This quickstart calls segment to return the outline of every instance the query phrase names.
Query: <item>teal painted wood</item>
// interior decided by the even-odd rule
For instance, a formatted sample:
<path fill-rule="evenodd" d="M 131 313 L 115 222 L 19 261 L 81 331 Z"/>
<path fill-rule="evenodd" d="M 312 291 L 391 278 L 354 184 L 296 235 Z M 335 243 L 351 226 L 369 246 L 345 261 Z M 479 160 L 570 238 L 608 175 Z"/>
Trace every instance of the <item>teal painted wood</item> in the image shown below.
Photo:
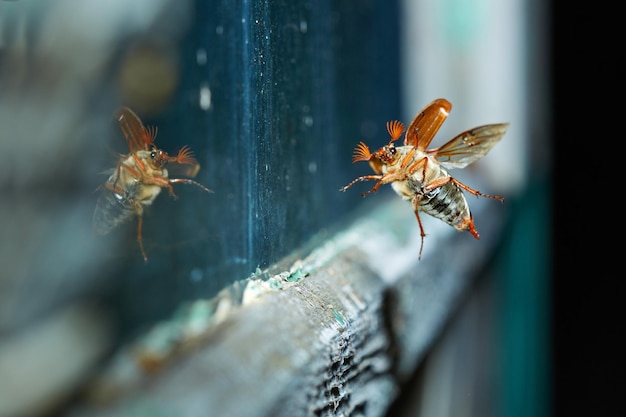
<path fill-rule="evenodd" d="M 428 221 L 430 233 L 422 260 L 418 262 L 419 232 L 410 205 L 398 198 L 359 212 L 353 221 L 331 236 L 316 240 L 271 268 L 227 289 L 215 299 L 207 300 L 212 306 L 209 321 L 203 333 L 180 344 L 151 372 L 139 367 L 137 360 L 137 347 L 146 346 L 143 340 L 135 340 L 118 353 L 91 385 L 87 396 L 92 402 L 84 402 L 71 409 L 71 417 L 102 417 L 132 414 L 141 416 L 159 414 L 181 416 L 212 415 L 263 416 L 383 416 L 417 367 L 426 357 L 471 287 L 473 280 L 481 274 L 500 241 L 505 212 L 497 204 L 476 204 L 475 216 L 491 219 L 483 224 L 481 241 L 476 241 L 467 233 L 459 233 L 439 220 Z M 179 315 L 175 315 L 168 320 L 176 330 L 182 324 Z"/>

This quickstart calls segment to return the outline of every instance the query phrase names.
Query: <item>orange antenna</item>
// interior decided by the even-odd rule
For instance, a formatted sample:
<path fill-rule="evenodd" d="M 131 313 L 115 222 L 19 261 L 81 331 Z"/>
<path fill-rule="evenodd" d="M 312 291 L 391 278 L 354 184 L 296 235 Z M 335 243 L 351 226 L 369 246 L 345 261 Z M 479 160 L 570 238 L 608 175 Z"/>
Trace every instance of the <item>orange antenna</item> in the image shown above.
<path fill-rule="evenodd" d="M 154 143 L 155 140 L 158 132 L 158 127 L 152 126 L 147 126 L 145 129 L 149 139 L 151 140 L 147 143 L 151 144 Z"/>
<path fill-rule="evenodd" d="M 198 163 L 194 156 L 193 151 L 185 144 L 179 151 L 176 157 L 171 158 L 172 161 L 181 164 L 188 164 L 192 165 Z"/>
<path fill-rule="evenodd" d="M 356 147 L 353 154 L 352 162 L 355 163 L 361 161 L 367 161 L 371 158 L 371 153 L 368 147 L 365 143 L 361 142 L 356 146 Z"/>
<path fill-rule="evenodd" d="M 392 141 L 394 141 L 400 138 L 401 134 L 404 132 L 405 128 L 404 124 L 402 122 L 395 120 L 396 121 L 391 121 L 387 122 L 387 128 L 388 132 L 391 137 Z"/>

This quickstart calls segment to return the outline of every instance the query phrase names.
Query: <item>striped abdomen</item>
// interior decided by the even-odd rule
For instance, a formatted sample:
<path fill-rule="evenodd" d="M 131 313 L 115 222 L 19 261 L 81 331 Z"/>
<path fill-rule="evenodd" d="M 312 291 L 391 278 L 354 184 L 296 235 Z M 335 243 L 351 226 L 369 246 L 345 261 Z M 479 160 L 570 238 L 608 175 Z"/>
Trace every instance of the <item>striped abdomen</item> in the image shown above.
<path fill-rule="evenodd" d="M 433 190 L 429 193 L 422 195 L 419 204 L 419 210 L 439 219 L 459 230 L 463 230 L 467 229 L 471 217 L 468 204 L 462 191 L 457 185 L 452 182 L 448 182 L 442 186 Z"/>
<path fill-rule="evenodd" d="M 138 214 L 132 202 L 128 198 L 103 187 L 98 198 L 93 218 L 93 227 L 95 232 L 99 234 L 106 234 L 118 226 L 130 220 L 134 215 Z M 127 189 L 126 195 L 130 194 Z"/>

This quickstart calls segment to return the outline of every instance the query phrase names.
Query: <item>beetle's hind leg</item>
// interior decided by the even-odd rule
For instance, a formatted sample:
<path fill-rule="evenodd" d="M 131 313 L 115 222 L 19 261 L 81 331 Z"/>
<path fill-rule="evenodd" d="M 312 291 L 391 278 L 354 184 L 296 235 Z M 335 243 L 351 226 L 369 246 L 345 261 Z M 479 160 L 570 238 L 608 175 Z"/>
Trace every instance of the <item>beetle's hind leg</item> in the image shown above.
<path fill-rule="evenodd" d="M 421 242 L 418 259 L 421 260 L 422 253 L 424 244 L 424 239 L 426 235 L 419 214 L 419 208 L 420 196 L 416 195 L 412 200 L 412 204 L 416 218 L 417 219 L 420 230 Z"/>

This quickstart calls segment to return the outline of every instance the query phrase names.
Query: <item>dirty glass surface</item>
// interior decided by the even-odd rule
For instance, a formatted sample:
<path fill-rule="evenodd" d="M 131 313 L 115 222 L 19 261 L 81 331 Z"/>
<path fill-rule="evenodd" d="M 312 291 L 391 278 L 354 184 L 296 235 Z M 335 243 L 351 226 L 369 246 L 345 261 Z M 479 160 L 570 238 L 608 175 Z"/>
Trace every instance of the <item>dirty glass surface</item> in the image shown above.
<path fill-rule="evenodd" d="M 147 320 L 162 313 L 182 300 L 210 296 L 234 281 L 247 277 L 258 268 L 266 268 L 303 244 L 314 235 L 348 215 L 358 202 L 357 195 L 349 196 L 338 191 L 354 174 L 350 161 L 352 149 L 359 139 L 383 135 L 384 120 L 399 113 L 397 50 L 389 45 L 397 45 L 394 21 L 396 11 L 392 4 L 380 1 L 360 2 L 320 2 L 302 1 L 244 2 L 239 4 L 223 2 L 198 2 L 191 15 L 188 29 L 178 44 L 180 85 L 162 111 L 146 120 L 159 126 L 164 148 L 173 149 L 187 143 L 195 150 L 202 168 L 196 179 L 214 191 L 210 196 L 186 186 L 177 202 L 161 199 L 145 226 L 152 258 L 147 266 L 141 262 L 134 247 L 129 276 L 121 288 L 130 301 L 121 305 L 130 322 Z"/>
<path fill-rule="evenodd" d="M 340 193 L 339 188 L 369 168 L 351 165 L 352 148 L 361 140 L 375 143 L 385 137 L 385 121 L 400 116 L 397 18 L 397 3 L 379 0 L 337 2 L 301 0 L 291 1 L 222 1 L 155 1 L 88 3 L 9 2 L 1 4 L 0 31 L 2 38 L 2 108 L 3 186 L 10 194 L 3 204 L 6 235 L 1 252 L 3 263 L 9 265 L 3 278 L 2 329 L 9 331 L 67 303 L 86 298 L 94 299 L 114 316 L 117 335 L 131 337 L 153 321 L 169 316 L 182 301 L 212 296 L 231 283 L 269 266 L 348 216 L 361 201 L 358 193 Z M 137 221 L 134 217 L 104 236 L 93 235 L 91 222 L 99 190 L 117 163 L 117 155 L 129 151 L 114 114 L 121 105 L 133 109 L 145 125 L 158 127 L 155 145 L 173 155 L 186 144 L 194 151 L 201 168 L 194 179 L 214 192 L 209 194 L 190 184 L 174 184 L 175 201 L 163 190 L 143 216 L 142 236 L 148 262 L 144 263 L 137 242 Z M 68 22 L 63 16 L 77 16 Z"/>

